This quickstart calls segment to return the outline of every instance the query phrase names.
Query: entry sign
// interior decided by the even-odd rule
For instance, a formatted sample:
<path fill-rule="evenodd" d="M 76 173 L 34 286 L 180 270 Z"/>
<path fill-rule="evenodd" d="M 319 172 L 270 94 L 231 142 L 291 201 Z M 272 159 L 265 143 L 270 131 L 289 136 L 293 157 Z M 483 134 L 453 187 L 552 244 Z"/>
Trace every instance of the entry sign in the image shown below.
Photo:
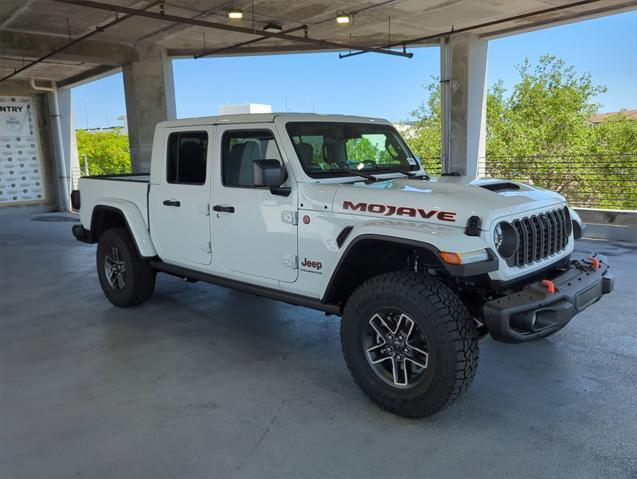
<path fill-rule="evenodd" d="M 32 97 L 4 97 L 0 96 L 0 205 L 4 205 L 23 202 L 40 202 L 45 200 L 45 193 L 43 177 L 41 156 L 37 134 L 35 114 Z"/>

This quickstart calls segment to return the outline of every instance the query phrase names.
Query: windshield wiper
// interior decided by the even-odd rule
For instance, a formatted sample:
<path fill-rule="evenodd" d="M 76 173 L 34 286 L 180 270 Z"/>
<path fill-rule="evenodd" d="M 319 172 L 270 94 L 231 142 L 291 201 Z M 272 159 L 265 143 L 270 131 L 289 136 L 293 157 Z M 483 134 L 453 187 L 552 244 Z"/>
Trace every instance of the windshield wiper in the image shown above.
<path fill-rule="evenodd" d="M 376 169 L 378 170 L 386 172 L 388 172 L 387 171 L 399 173 L 404 175 L 410 178 L 419 178 L 425 180 L 430 180 L 430 179 L 429 175 L 425 174 L 421 175 L 417 175 L 416 173 L 398 168 L 390 167 L 380 167 Z"/>
<path fill-rule="evenodd" d="M 354 169 L 337 169 L 335 170 L 331 170 L 329 171 L 333 173 L 344 172 L 352 173 L 354 174 L 361 177 L 373 182 L 379 181 L 379 179 L 371 174 L 365 173 L 360 170 Z"/>

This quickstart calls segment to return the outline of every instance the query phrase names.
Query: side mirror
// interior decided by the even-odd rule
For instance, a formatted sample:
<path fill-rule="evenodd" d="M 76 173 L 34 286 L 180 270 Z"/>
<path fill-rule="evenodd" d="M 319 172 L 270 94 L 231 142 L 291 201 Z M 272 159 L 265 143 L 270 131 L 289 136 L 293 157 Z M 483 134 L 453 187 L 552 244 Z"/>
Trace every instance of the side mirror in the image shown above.
<path fill-rule="evenodd" d="M 255 187 L 278 187 L 286 181 L 288 176 L 285 166 L 277 160 L 271 159 L 261 159 L 252 161 L 253 177 L 253 182 Z"/>

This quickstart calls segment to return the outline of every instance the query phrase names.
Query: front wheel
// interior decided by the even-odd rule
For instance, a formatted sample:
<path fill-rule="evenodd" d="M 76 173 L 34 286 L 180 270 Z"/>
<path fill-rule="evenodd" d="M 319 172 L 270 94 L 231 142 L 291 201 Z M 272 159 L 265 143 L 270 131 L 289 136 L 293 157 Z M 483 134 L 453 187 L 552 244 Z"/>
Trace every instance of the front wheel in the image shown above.
<path fill-rule="evenodd" d="M 479 353 L 478 340 L 479 336 L 474 322 L 461 302 L 452 290 L 434 278 L 408 272 L 396 272 L 378 276 L 361 285 L 352 295 L 346 304 L 341 325 L 341 341 L 346 362 L 355 380 L 370 399 L 385 409 L 398 415 L 413 418 L 431 415 L 460 397 L 470 385 L 477 369 Z"/>
<path fill-rule="evenodd" d="M 140 257 L 134 242 L 127 228 L 114 228 L 106 231 L 100 237 L 97 250 L 97 267 L 100 284 L 105 295 L 115 306 L 126 307 L 141 304 L 151 296 L 154 290 L 156 273 L 150 266 L 147 261 Z"/>

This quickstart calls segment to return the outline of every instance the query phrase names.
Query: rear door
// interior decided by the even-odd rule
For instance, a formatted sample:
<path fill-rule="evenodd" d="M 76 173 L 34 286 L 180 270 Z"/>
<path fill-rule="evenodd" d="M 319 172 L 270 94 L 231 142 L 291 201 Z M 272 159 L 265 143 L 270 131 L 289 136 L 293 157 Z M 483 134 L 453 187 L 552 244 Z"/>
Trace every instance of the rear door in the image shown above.
<path fill-rule="evenodd" d="M 215 148 L 217 152 L 214 157 L 221 159 L 221 169 L 214 174 L 215 180 L 212 195 L 212 227 L 215 252 L 224 268 L 236 272 L 286 282 L 295 282 L 298 274 L 297 240 L 296 189 L 293 184 L 291 168 L 287 165 L 288 179 L 282 186 L 291 186 L 289 196 L 274 195 L 269 188 L 253 187 L 252 162 L 259 159 L 275 160 L 287 164 L 276 137 L 273 124 L 261 124 L 251 124 L 248 128 L 229 125 L 218 126 Z"/>
<path fill-rule="evenodd" d="M 158 184 L 151 184 L 149 199 L 149 208 L 151 237 L 161 259 L 166 262 L 188 266 L 195 264 L 211 264 L 211 259 L 209 202 L 211 185 L 211 163 L 212 152 L 210 146 L 213 135 L 213 126 L 171 128 L 165 132 L 161 151 L 153 158 L 153 162 L 159 161 L 163 166 Z"/>

